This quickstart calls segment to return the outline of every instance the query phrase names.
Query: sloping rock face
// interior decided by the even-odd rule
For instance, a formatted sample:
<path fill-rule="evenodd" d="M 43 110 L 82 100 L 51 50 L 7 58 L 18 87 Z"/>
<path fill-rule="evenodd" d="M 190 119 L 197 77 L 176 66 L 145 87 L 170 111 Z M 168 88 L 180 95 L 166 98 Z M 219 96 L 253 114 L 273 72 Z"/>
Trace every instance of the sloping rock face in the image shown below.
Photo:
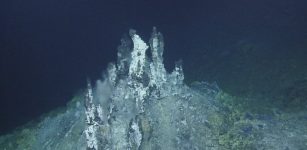
<path fill-rule="evenodd" d="M 208 116 L 216 116 L 218 108 L 215 104 L 212 94 L 210 96 L 205 93 L 197 92 L 191 89 L 183 83 L 184 77 L 183 70 L 180 62 L 176 63 L 174 71 L 169 73 L 164 69 L 163 58 L 164 45 L 162 33 L 157 32 L 154 27 L 148 46 L 133 29 L 129 33 L 131 38 L 125 38 L 121 40 L 121 44 L 118 48 L 118 59 L 116 64 L 110 63 L 103 80 L 96 81 L 96 83 L 93 89 L 89 80 L 88 87 L 85 96 L 77 96 L 68 106 L 65 110 L 45 117 L 37 124 L 21 130 L 18 134 L 12 134 L 4 136 L 0 139 L 1 145 L 5 149 L 48 149 L 52 150 L 57 149 L 61 149 L 65 150 L 72 149 L 76 150 L 80 149 L 109 150 L 128 149 L 218 149 L 216 137 L 212 132 L 213 127 L 209 125 Z"/>

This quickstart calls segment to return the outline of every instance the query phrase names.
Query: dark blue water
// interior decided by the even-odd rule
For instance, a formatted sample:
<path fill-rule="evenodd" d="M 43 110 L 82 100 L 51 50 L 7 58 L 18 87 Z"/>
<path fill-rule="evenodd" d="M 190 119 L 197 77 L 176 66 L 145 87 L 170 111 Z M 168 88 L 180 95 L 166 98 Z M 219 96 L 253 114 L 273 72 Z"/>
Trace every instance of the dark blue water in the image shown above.
<path fill-rule="evenodd" d="M 129 1 L 116 0 L 111 2 L 95 0 L 77 0 L 71 1 L 49 0 L 42 1 L 38 0 L 23 1 L 19 0 L 0 1 L 0 62 L 1 78 L 0 117 L 1 121 L 0 133 L 5 133 L 57 107 L 65 105 L 79 89 L 84 88 L 87 76 L 94 80 L 100 77 L 108 62 L 115 60 L 120 37 L 131 28 L 135 28 L 144 39 L 148 38 L 153 26 L 157 27 L 164 35 L 166 45 L 164 57 L 167 68 L 173 68 L 173 62 L 179 59 L 183 59 L 187 83 L 196 80 L 205 80 L 216 81 L 224 89 L 237 94 L 257 92 L 271 93 L 267 90 L 255 91 L 264 84 L 255 85 L 253 80 L 263 81 L 263 79 L 247 78 L 278 67 L 283 68 L 283 65 L 296 66 L 293 70 L 277 70 L 281 72 L 295 71 L 299 75 L 298 79 L 305 75 L 307 43 L 307 3 L 302 0 L 291 1 L 287 0 L 246 1 L 242 0 L 230 1 L 179 1 L 167 2 L 160 0 L 148 2 L 144 1 L 140 2 L 135 0 Z M 273 80 L 267 89 L 271 87 L 279 87 L 279 80 L 290 80 L 291 75 L 276 79 L 278 75 L 275 71 L 275 76 L 268 80 Z M 255 87 L 248 89 L 245 81 L 251 81 Z M 240 75 L 244 77 L 244 81 L 240 81 Z M 284 61 L 278 65 L 279 60 L 291 60 Z M 270 78 L 270 74 L 262 78 Z M 235 84 L 240 87 L 234 89 Z M 252 71 L 248 68 L 257 68 Z"/>

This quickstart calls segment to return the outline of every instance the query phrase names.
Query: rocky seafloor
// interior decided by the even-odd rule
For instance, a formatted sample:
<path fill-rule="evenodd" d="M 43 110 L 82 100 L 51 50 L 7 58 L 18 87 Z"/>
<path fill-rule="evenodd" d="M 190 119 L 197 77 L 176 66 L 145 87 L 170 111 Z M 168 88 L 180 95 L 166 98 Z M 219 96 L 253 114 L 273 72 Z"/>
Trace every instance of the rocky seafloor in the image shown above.
<path fill-rule="evenodd" d="M 0 149 L 9 150 L 39 150 L 43 149 L 50 150 L 107 149 L 111 150 L 116 149 L 154 149 L 169 150 L 173 149 L 192 150 L 232 150 L 302 150 L 307 148 L 307 111 L 303 109 L 294 112 L 284 111 L 274 107 L 259 107 L 256 103 L 254 108 L 249 102 L 257 101 L 257 98 L 250 98 L 234 96 L 225 92 L 215 83 L 210 83 L 202 81 L 195 81 L 188 85 L 184 81 L 184 76 L 181 62 L 177 62 L 173 71 L 169 73 L 164 69 L 163 58 L 164 44 L 162 34 L 154 30 L 147 45 L 133 29 L 129 32 L 131 38 L 125 38 L 121 40 L 121 44 L 118 48 L 118 59 L 116 63 L 110 63 L 103 79 L 95 82 L 92 87 L 92 82 L 88 80 L 88 87 L 78 94 L 64 107 L 43 116 L 38 121 L 32 122 L 20 128 L 9 134 L 0 137 Z M 146 54 L 150 49 L 150 56 Z"/>

